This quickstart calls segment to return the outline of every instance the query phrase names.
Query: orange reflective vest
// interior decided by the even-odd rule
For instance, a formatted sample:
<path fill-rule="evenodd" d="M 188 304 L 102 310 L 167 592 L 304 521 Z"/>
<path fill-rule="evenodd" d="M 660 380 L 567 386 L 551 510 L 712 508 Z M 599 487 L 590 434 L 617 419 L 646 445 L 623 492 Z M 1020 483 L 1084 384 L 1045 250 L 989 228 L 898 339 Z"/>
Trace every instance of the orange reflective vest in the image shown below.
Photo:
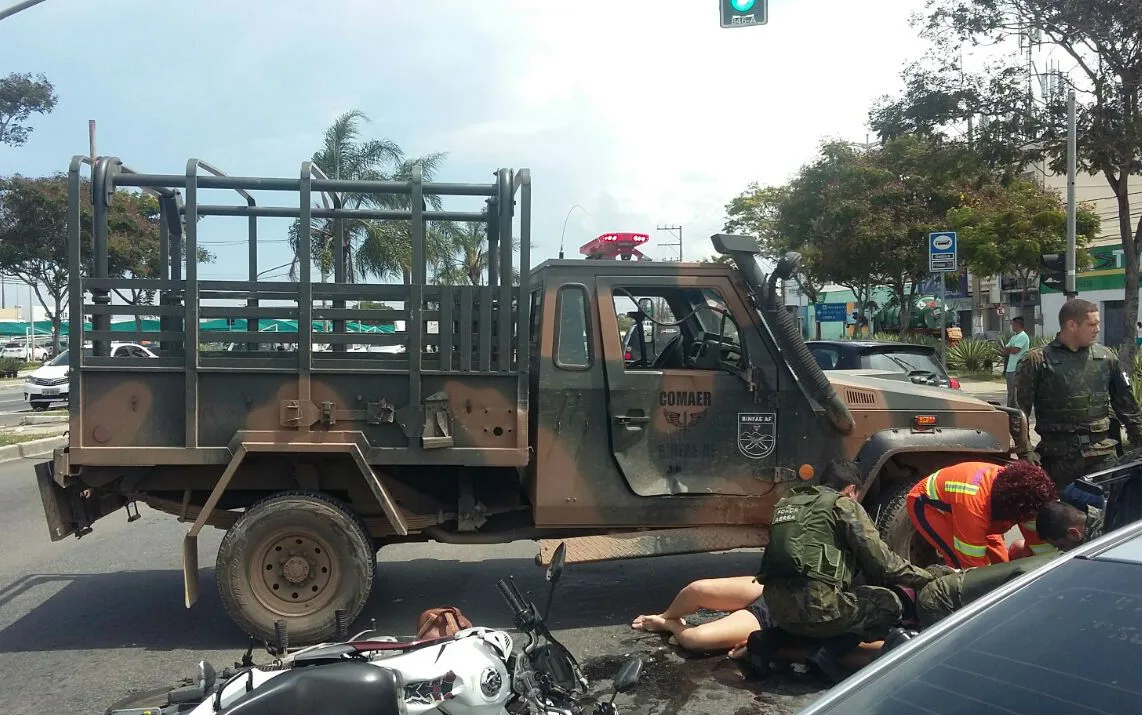
<path fill-rule="evenodd" d="M 1014 526 L 1016 522 L 993 520 L 991 516 L 991 492 L 994 481 L 1003 466 L 985 462 L 963 462 L 939 470 L 914 485 L 908 497 L 910 512 L 922 507 L 924 520 L 950 540 L 947 546 L 954 551 L 961 568 L 986 565 L 1008 560 L 1006 548 L 989 548 L 1002 540 L 1002 536 Z M 1027 545 L 1035 555 L 1053 552 L 1055 548 L 1042 540 L 1037 533 L 1035 519 L 1017 524 Z"/>

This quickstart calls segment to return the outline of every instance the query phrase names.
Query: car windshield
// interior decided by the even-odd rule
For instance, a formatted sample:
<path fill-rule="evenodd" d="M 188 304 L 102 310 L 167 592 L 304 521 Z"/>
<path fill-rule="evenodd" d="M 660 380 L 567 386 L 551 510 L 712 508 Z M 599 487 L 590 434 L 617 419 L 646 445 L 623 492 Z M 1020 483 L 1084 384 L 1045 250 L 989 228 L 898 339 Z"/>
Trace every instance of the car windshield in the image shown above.
<path fill-rule="evenodd" d="M 1142 566 L 1120 562 L 1076 559 L 1048 572 L 1023 589 L 915 650 L 909 657 L 864 682 L 816 713 L 877 715 L 939 713 L 943 715 L 977 715 L 981 713 L 1113 713 L 1142 712 L 1142 679 L 1139 675 L 1142 652 Z"/>
<path fill-rule="evenodd" d="M 870 369 L 907 372 L 920 371 L 941 375 L 944 373 L 937 356 L 926 352 L 903 350 L 886 350 L 864 354 L 863 360 L 866 367 Z"/>
<path fill-rule="evenodd" d="M 64 350 L 57 356 L 48 363 L 49 366 L 53 366 L 66 365 L 68 362 L 68 356 L 69 352 L 68 350 Z"/>

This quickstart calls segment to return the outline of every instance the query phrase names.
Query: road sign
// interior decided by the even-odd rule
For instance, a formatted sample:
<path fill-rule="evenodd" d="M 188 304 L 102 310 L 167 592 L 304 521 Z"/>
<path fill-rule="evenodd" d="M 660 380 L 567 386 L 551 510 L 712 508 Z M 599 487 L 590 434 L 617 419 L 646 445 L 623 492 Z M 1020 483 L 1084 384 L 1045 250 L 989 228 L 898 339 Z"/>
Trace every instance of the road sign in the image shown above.
<path fill-rule="evenodd" d="M 768 24 L 768 0 L 719 0 L 721 25 L 722 28 L 734 28 Z"/>
<path fill-rule="evenodd" d="M 819 322 L 846 322 L 848 315 L 847 303 L 818 303 L 814 305 L 815 318 Z"/>
<path fill-rule="evenodd" d="M 958 241 L 956 232 L 931 232 L 929 236 L 929 271 L 935 273 L 957 272 L 958 267 L 958 257 L 957 253 Z"/>

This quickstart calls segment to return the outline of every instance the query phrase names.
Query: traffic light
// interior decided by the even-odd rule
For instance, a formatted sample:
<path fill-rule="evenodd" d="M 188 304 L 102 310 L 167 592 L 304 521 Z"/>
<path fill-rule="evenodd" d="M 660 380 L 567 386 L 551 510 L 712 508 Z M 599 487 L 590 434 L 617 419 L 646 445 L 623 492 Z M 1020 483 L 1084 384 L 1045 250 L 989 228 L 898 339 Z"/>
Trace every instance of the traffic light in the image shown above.
<path fill-rule="evenodd" d="M 721 27 L 728 28 L 768 24 L 768 0 L 720 0 Z"/>
<path fill-rule="evenodd" d="M 1040 286 L 1047 286 L 1057 290 L 1063 290 L 1065 284 L 1066 266 L 1066 255 L 1063 253 L 1054 253 L 1050 254 L 1044 254 L 1041 258 L 1041 265 L 1039 273 L 1040 279 Z"/>

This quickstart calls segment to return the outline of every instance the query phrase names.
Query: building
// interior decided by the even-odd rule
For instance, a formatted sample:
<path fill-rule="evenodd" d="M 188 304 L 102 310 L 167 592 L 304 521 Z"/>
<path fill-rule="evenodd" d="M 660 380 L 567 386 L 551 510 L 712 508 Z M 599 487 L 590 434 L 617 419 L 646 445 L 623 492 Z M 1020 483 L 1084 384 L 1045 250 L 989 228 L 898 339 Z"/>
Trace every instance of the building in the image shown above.
<path fill-rule="evenodd" d="M 1100 234 L 1089 249 L 1094 264 L 1076 275 L 1076 289 L 1080 297 L 1099 305 L 1103 326 L 1100 341 L 1103 345 L 1114 346 L 1121 344 L 1126 327 L 1124 319 L 1125 263 L 1119 232 L 1117 201 L 1104 176 L 1079 173 L 1076 177 L 1075 189 L 1076 199 L 1079 204 L 1090 203 L 1102 221 Z M 1066 298 L 1062 292 L 1043 285 L 1039 290 L 1041 334 L 1054 335 L 1059 329 L 1057 314 Z M 1136 228 L 1142 212 L 1142 176 L 1131 176 L 1128 186 L 1139 188 L 1130 190 L 1132 201 L 1131 225 Z M 1036 176 L 1045 187 L 1058 191 L 1065 201 L 1067 190 L 1067 176 L 1038 171 Z"/>

